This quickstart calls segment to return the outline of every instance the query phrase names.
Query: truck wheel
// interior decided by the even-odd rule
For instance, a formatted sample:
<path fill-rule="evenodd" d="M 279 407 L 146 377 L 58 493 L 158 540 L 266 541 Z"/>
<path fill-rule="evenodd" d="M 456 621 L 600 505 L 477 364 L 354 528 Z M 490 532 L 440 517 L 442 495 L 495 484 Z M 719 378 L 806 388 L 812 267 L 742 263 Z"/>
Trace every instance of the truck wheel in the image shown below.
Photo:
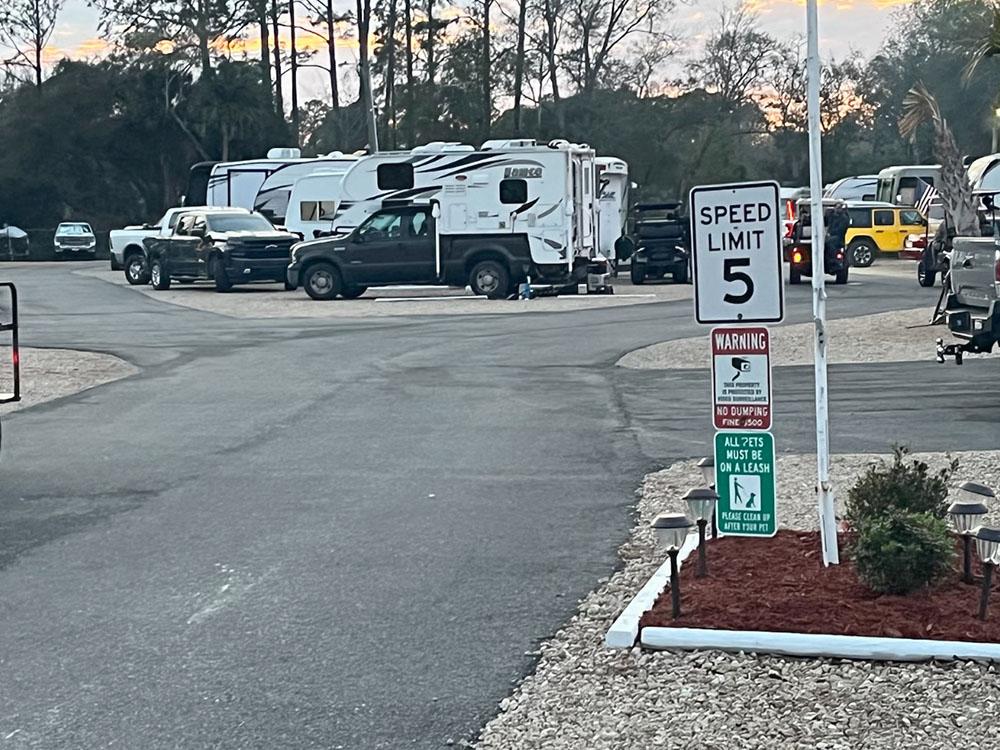
<path fill-rule="evenodd" d="M 313 300 L 333 300 L 342 292 L 343 284 L 340 273 L 336 267 L 329 263 L 321 262 L 308 267 L 302 279 L 304 290 Z"/>
<path fill-rule="evenodd" d="M 339 295 L 344 299 L 351 300 L 356 299 L 363 295 L 367 290 L 368 287 L 364 286 L 345 286 Z"/>
<path fill-rule="evenodd" d="M 802 279 L 801 270 L 793 265 L 794 266 L 790 266 L 789 273 L 789 283 L 793 285 L 797 285 L 801 284 Z"/>
<path fill-rule="evenodd" d="M 124 260 L 124 272 L 126 279 L 130 285 L 143 285 L 149 283 L 150 277 L 146 259 L 143 254 L 135 252 L 126 256 Z"/>
<path fill-rule="evenodd" d="M 672 272 L 672 277 L 674 282 L 678 284 L 686 284 L 688 281 L 688 268 L 686 264 L 684 266 Z"/>
<path fill-rule="evenodd" d="M 927 270 L 925 263 L 922 259 L 918 264 L 917 271 L 917 275 L 918 283 L 923 287 L 932 287 L 935 285 L 937 270 Z"/>
<path fill-rule="evenodd" d="M 223 263 L 217 259 L 212 262 L 212 277 L 214 281 L 216 291 L 221 293 L 230 291 L 233 285 L 229 278 Z"/>
<path fill-rule="evenodd" d="M 154 289 L 159 290 L 169 290 L 171 281 L 168 271 L 159 259 L 154 259 L 150 265 L 150 281 Z"/>
<path fill-rule="evenodd" d="M 492 260 L 486 260 L 478 263 L 472 268 L 469 284 L 474 295 L 485 296 L 491 299 L 506 299 L 510 293 L 510 275 L 506 268 L 499 262 Z"/>
<path fill-rule="evenodd" d="M 859 267 L 870 267 L 874 262 L 877 252 L 877 247 L 870 240 L 860 239 L 852 242 L 847 249 L 848 256 L 851 260 L 851 265 Z"/>
<path fill-rule="evenodd" d="M 630 279 L 633 285 L 642 285 L 645 280 L 645 268 L 640 264 L 633 260 L 630 267 Z"/>
<path fill-rule="evenodd" d="M 835 283 L 838 285 L 845 285 L 848 283 L 849 273 L 849 267 L 846 267 L 841 270 L 835 275 Z"/>

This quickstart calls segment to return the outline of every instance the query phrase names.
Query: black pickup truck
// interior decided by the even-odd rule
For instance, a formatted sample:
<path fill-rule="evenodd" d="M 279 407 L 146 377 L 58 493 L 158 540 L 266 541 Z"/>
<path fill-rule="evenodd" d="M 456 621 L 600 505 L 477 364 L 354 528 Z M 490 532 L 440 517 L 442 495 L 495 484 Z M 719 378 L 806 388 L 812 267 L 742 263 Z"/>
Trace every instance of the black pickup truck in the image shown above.
<path fill-rule="evenodd" d="M 182 214 L 170 236 L 147 238 L 144 242 L 151 284 L 157 290 L 168 290 L 172 280 L 191 282 L 201 279 L 213 280 L 217 291 L 228 291 L 233 285 L 256 281 L 282 282 L 290 289 L 285 272 L 291 258 L 291 246 L 299 240 L 296 235 L 276 230 L 266 218 L 257 213 L 207 210 Z"/>
<path fill-rule="evenodd" d="M 515 237 L 441 237 L 439 249 L 436 244 L 435 219 L 429 206 L 410 206 L 383 208 L 371 215 L 352 232 L 304 242 L 293 248 L 292 261 L 288 268 L 287 279 L 290 286 L 303 286 L 307 294 L 315 300 L 352 299 L 359 297 L 370 287 L 404 284 L 448 285 L 459 288 L 469 285 L 474 293 L 494 299 L 506 299 L 515 291 L 517 283 L 530 272 L 531 260 L 527 242 Z"/>

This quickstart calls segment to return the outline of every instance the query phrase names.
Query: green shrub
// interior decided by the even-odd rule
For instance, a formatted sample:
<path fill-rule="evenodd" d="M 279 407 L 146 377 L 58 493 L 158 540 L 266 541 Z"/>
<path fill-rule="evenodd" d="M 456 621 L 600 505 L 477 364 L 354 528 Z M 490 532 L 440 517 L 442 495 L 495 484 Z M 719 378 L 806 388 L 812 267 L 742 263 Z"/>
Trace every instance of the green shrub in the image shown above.
<path fill-rule="evenodd" d="M 908 453 L 906 448 L 896 447 L 891 465 L 883 461 L 869 468 L 849 491 L 846 507 L 846 519 L 850 528 L 857 533 L 861 533 L 868 519 L 878 519 L 897 512 L 926 513 L 938 519 L 945 517 L 948 504 L 947 499 L 949 482 L 958 465 L 957 460 L 936 473 L 931 474 L 927 464 L 916 460 L 908 461 L 904 460 Z"/>
<path fill-rule="evenodd" d="M 889 515 L 867 519 L 852 544 L 854 563 L 859 579 L 875 593 L 907 594 L 936 581 L 950 571 L 955 553 L 954 543 L 946 522 L 928 513 L 914 513 L 898 511 Z"/>

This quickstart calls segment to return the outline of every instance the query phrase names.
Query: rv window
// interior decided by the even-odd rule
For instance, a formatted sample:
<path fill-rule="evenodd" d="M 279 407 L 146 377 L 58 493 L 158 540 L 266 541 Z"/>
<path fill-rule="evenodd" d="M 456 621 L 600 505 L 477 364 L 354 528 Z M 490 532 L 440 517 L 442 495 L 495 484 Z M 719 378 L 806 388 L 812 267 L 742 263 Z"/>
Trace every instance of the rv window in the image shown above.
<path fill-rule="evenodd" d="M 501 203 L 506 204 L 515 204 L 520 205 L 528 202 L 528 188 L 526 179 L 504 179 L 500 181 L 499 190 L 499 198 Z"/>
<path fill-rule="evenodd" d="M 414 182 L 413 165 L 409 163 L 396 163 L 394 164 L 382 164 L 377 167 L 377 185 L 379 190 L 402 190 L 414 188 Z"/>
<path fill-rule="evenodd" d="M 333 219 L 336 208 L 336 201 L 303 201 L 300 205 L 300 216 L 302 221 L 320 221 Z"/>

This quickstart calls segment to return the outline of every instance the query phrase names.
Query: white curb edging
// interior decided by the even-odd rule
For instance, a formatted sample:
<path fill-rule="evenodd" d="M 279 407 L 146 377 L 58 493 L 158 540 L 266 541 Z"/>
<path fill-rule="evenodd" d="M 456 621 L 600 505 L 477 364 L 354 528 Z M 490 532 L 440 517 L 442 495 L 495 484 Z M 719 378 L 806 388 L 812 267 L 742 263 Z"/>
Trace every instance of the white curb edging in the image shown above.
<path fill-rule="evenodd" d="M 712 649 L 734 652 L 749 652 L 775 654 L 800 657 L 819 657 L 889 661 L 963 660 L 1000 661 L 1000 643 L 925 640 L 917 639 L 767 632 L 763 631 L 734 631 L 706 629 L 648 627 L 641 629 L 640 646 L 651 649 L 703 650 Z"/>
<path fill-rule="evenodd" d="M 656 571 L 630 602 L 610 627 L 605 636 L 605 647 L 617 649 L 626 649 L 634 646 L 639 635 L 639 622 L 643 614 L 650 609 L 663 590 L 667 587 L 670 577 L 670 562 L 668 558 Z M 678 570 L 685 559 L 698 548 L 698 534 L 689 534 L 678 554 Z"/>

